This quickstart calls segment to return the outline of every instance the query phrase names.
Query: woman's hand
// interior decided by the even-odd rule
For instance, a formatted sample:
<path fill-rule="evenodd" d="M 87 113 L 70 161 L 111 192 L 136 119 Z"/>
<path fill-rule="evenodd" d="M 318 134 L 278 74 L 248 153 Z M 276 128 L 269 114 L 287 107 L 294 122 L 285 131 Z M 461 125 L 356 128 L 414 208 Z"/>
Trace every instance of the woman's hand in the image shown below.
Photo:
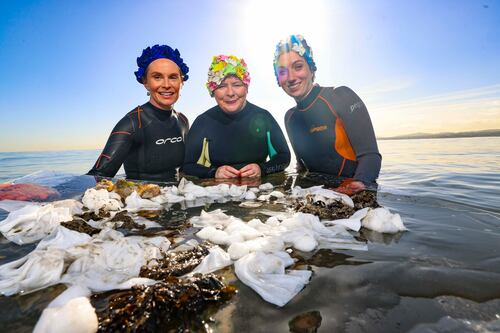
<path fill-rule="evenodd" d="M 348 195 L 351 196 L 365 189 L 366 187 L 363 182 L 350 179 L 345 179 L 340 185 L 340 186 L 335 189 L 333 189 L 337 192 L 343 193 Z"/>
<path fill-rule="evenodd" d="M 227 165 L 219 166 L 215 174 L 215 178 L 236 178 L 240 177 L 240 171 L 232 167 Z"/>
<path fill-rule="evenodd" d="M 243 177 L 252 177 L 250 178 L 260 177 L 261 175 L 261 170 L 259 165 L 255 163 L 253 163 L 245 166 L 239 170 L 240 172 L 240 176 Z"/>

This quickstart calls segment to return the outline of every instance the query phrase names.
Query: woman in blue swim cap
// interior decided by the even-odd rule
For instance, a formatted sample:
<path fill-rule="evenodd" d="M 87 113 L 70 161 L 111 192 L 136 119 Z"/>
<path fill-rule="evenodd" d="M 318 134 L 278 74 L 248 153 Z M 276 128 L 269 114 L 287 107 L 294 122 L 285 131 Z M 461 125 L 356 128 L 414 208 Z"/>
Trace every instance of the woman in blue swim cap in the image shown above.
<path fill-rule="evenodd" d="M 178 99 L 183 84 L 188 78 L 189 69 L 182 59 L 178 50 L 166 45 L 154 45 L 143 50 L 141 56 L 137 58 L 138 70 L 134 73 L 137 81 L 144 86 L 149 97 L 149 101 L 127 113 L 118 123 L 112 131 L 105 147 L 93 167 L 88 174 L 107 177 L 113 177 L 123 163 L 127 179 L 157 181 L 164 181 L 173 180 L 178 168 L 182 165 L 184 157 L 184 140 L 189 127 L 188 119 L 182 114 L 174 110 L 174 105 Z"/>

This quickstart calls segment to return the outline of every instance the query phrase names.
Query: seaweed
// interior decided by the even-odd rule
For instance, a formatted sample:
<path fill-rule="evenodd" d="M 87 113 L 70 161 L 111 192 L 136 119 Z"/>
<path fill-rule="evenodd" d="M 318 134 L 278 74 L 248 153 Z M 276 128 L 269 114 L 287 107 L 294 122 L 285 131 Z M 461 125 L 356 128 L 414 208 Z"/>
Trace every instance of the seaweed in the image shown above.
<path fill-rule="evenodd" d="M 60 224 L 68 229 L 87 234 L 91 236 L 100 232 L 100 229 L 95 228 L 88 224 L 85 220 L 78 218 L 77 218 L 67 222 L 63 222 Z"/>
<path fill-rule="evenodd" d="M 203 316 L 207 309 L 219 305 L 228 300 L 235 294 L 236 290 L 234 286 L 227 286 L 216 276 L 212 274 L 203 275 L 197 274 L 187 279 L 181 279 L 174 277 L 170 277 L 151 286 L 137 285 L 128 290 L 118 292 L 111 295 L 106 303 L 99 306 L 99 301 L 104 295 L 92 295 L 92 302 L 96 308 L 99 322 L 98 332 L 147 332 L 162 331 L 169 332 L 206 331 L 205 323 L 207 318 Z"/>
<path fill-rule="evenodd" d="M 170 277 L 174 276 L 176 277 L 181 276 L 193 270 L 197 266 L 198 266 L 203 259 L 209 252 L 208 250 L 209 246 L 205 244 L 201 244 L 193 249 L 184 251 L 172 252 L 164 253 L 163 258 L 161 259 L 154 259 L 154 262 L 150 262 L 142 267 L 138 276 L 162 281 Z"/>

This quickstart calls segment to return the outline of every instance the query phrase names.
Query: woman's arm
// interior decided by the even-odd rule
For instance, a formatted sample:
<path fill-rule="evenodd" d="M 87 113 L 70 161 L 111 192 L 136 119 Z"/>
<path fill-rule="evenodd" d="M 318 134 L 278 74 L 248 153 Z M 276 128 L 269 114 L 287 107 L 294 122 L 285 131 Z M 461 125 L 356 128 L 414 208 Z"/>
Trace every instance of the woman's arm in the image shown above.
<path fill-rule="evenodd" d="M 121 119 L 112 131 L 104 148 L 93 167 L 87 174 L 90 175 L 95 175 L 105 177 L 114 177 L 129 153 L 133 140 L 134 128 L 131 120 L 127 115 Z"/>
<path fill-rule="evenodd" d="M 350 142 L 356 154 L 357 163 L 358 163 L 353 179 L 367 183 L 375 182 L 379 174 L 381 166 L 381 156 L 379 152 L 373 126 L 367 108 L 360 98 L 349 88 L 345 87 L 339 87 L 334 90 L 334 99 L 337 111 L 343 123 Z"/>

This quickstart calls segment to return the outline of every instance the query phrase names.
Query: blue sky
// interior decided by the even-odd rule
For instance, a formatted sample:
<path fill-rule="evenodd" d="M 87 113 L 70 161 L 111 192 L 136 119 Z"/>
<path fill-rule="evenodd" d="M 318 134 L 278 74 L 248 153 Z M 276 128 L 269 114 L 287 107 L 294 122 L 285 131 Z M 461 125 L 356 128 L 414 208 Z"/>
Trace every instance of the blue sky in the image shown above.
<path fill-rule="evenodd" d="M 0 60 L 3 77 L 0 83 L 0 151 L 53 150 L 102 148 L 111 129 L 126 112 L 148 100 L 144 88 L 134 80 L 135 59 L 146 46 L 159 43 L 178 48 L 190 69 L 190 78 L 185 84 L 176 107 L 193 122 L 197 115 L 214 105 L 204 86 L 211 56 L 223 53 L 245 57 L 252 77 L 248 100 L 269 110 L 282 125 L 285 111 L 295 103 L 276 85 L 272 67 L 274 45 L 292 32 L 304 35 L 312 47 L 318 68 L 316 82 L 325 86 L 347 85 L 356 91 L 367 104 L 378 137 L 408 133 L 473 130 L 500 128 L 500 1 L 365 1 L 359 0 L 331 1 L 310 0 L 266 1 L 221 0 L 201 1 L 186 0 L 164 1 L 50 1 L 3 1 L 0 5 Z"/>

